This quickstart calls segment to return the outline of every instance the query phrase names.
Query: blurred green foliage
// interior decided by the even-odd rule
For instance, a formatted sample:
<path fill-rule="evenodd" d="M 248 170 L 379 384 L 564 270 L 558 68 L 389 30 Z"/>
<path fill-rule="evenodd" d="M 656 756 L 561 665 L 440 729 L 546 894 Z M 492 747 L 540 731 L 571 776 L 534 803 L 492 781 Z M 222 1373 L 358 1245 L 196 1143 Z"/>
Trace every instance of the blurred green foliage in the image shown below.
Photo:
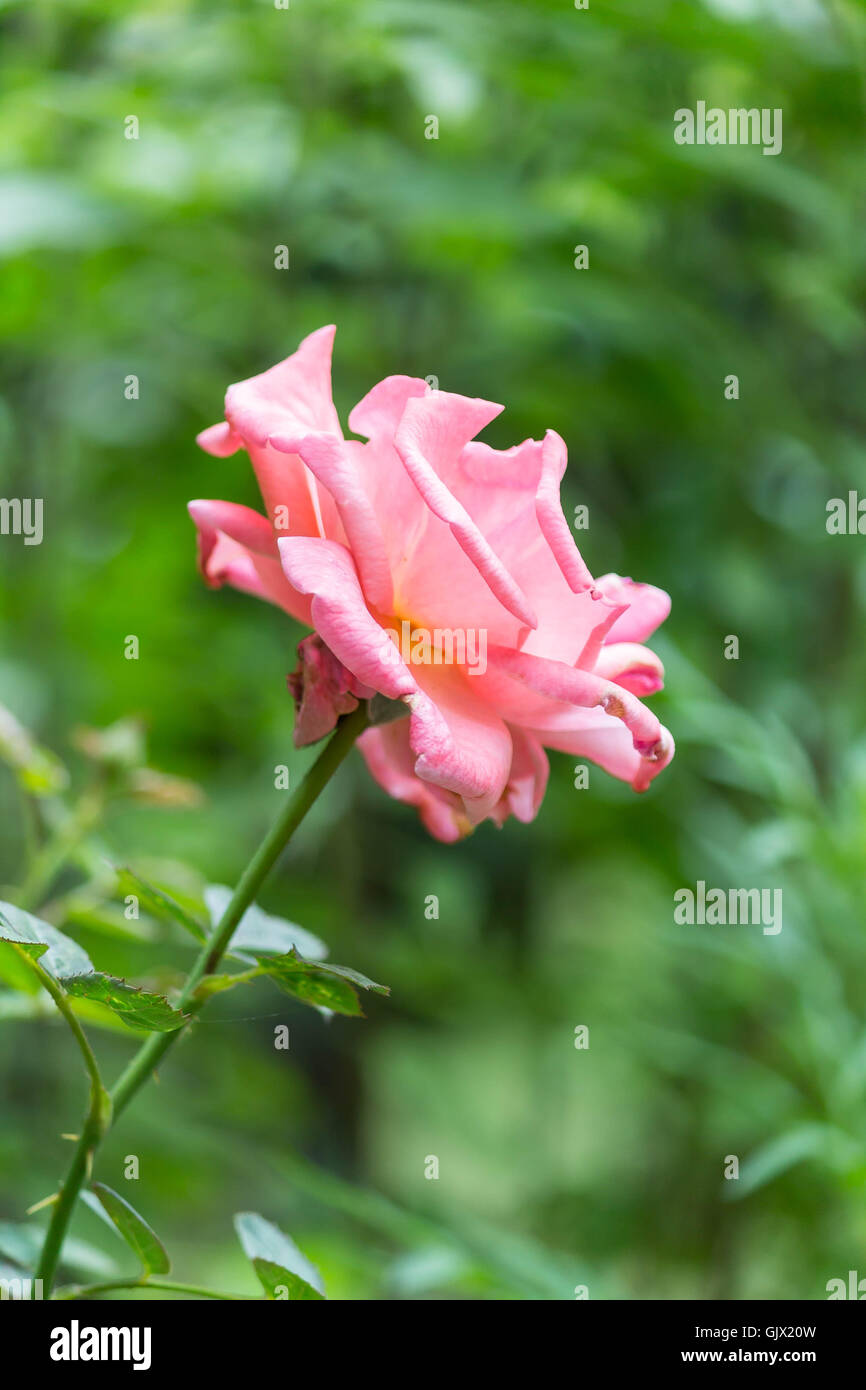
<path fill-rule="evenodd" d="M 667 692 L 653 703 L 678 740 L 677 760 L 642 799 L 596 772 L 578 793 L 569 759 L 554 754 L 550 791 L 534 826 L 484 827 L 456 849 L 429 842 L 408 809 L 386 801 L 356 760 L 329 791 L 262 895 L 262 906 L 304 924 L 394 993 L 368 1003 L 368 1019 L 323 1021 L 259 983 L 216 1002 L 107 1143 L 97 1175 L 125 1192 L 174 1252 L 178 1277 L 255 1292 L 230 1226 L 231 1212 L 253 1206 L 290 1232 L 321 1269 L 332 1298 L 567 1298 L 584 1282 L 594 1298 L 824 1298 L 826 1282 L 866 1260 L 866 959 L 863 942 L 866 733 L 864 728 L 866 540 L 826 534 L 826 500 L 865 486 L 864 8 L 860 0 L 593 0 L 584 12 L 564 0 L 293 0 L 285 11 L 264 0 L 0 0 L 0 337 L 0 494 L 45 499 L 44 544 L 0 543 L 0 699 L 83 779 L 72 730 L 136 714 L 147 723 L 153 766 L 203 785 L 209 800 L 195 809 L 119 804 L 102 832 L 106 853 L 196 894 L 205 879 L 232 882 L 275 810 L 274 765 L 300 770 L 285 682 L 299 634 L 277 610 L 199 584 L 185 502 L 196 495 L 259 503 L 244 455 L 216 461 L 195 449 L 195 432 L 219 419 L 225 384 L 269 367 L 319 324 L 336 321 L 335 397 L 342 413 L 385 373 L 436 374 L 442 387 L 506 402 L 487 438 L 502 446 L 554 426 L 570 445 L 565 508 L 588 504 L 587 563 L 666 586 L 674 611 L 656 645 L 668 665 Z M 11 1221 L 55 1187 L 84 1098 L 80 1069 L 60 1025 L 6 1021 L 0 1034 L 0 1213 Z M 696 883 L 783 887 L 784 931 L 673 926 L 672 891 Z M 673 111 L 696 103 L 784 109 L 784 152 L 674 145 Z M 112 971 L 138 979 L 185 968 L 189 948 L 163 923 L 140 942 L 97 928 L 81 908 L 63 924 Z M 14 776 L 1 774 L 0 882 L 20 880 L 26 835 Z M 130 1054 L 127 1037 L 98 1034 L 109 1078 Z M 74 1232 L 116 1255 L 105 1227 L 84 1210 Z M 125 1155 L 140 1155 L 140 1181 L 121 1185 Z M 290 1024 L 291 1052 L 274 1052 L 273 1028 Z M 725 1155 L 740 1156 L 740 1182 L 723 1181 Z M 291 270 L 274 270 L 275 245 L 290 247 Z M 589 270 L 574 269 L 574 245 L 589 245 Z M 126 635 L 140 637 L 140 660 L 123 659 Z M 726 635 L 740 637 L 739 661 L 723 659 Z M 740 400 L 723 398 L 728 373 L 740 376 Z M 140 400 L 124 400 L 126 375 L 140 377 Z M 440 895 L 439 921 L 423 916 L 428 893 Z M 572 1045 L 578 1024 L 591 1030 L 587 1052 Z M 440 1158 L 440 1180 L 424 1180 L 429 1154 Z"/>

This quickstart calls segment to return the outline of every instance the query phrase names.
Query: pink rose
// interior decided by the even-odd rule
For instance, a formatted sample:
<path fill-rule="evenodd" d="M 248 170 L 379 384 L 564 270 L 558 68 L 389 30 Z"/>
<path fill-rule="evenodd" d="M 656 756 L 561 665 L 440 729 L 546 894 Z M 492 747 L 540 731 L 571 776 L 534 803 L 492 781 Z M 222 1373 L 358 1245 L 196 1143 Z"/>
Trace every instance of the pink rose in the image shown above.
<path fill-rule="evenodd" d="M 202 447 L 221 458 L 245 447 L 255 470 L 268 516 L 223 500 L 192 502 L 202 573 L 211 586 L 225 583 L 273 602 L 315 630 L 319 640 L 301 643 L 302 668 L 292 680 L 301 707 L 295 735 L 299 744 L 322 736 L 355 701 L 374 692 L 407 705 L 410 716 L 368 729 L 358 741 L 373 777 L 394 797 L 417 806 L 427 829 L 441 840 L 454 841 L 485 818 L 532 820 L 542 800 L 549 770 L 544 746 L 591 760 L 641 792 L 674 755 L 672 738 L 640 699 L 662 687 L 662 663 L 642 643 L 666 617 L 671 603 L 664 591 L 612 575 L 593 581 L 561 511 L 558 488 L 566 466 L 566 447 L 555 431 L 500 452 L 474 438 L 502 409 L 495 404 L 429 388 L 423 380 L 393 375 L 375 386 L 349 414 L 349 427 L 368 442 L 344 438 L 332 399 L 330 373 L 333 326 L 312 333 L 286 361 L 227 390 L 225 420 L 199 435 Z"/>

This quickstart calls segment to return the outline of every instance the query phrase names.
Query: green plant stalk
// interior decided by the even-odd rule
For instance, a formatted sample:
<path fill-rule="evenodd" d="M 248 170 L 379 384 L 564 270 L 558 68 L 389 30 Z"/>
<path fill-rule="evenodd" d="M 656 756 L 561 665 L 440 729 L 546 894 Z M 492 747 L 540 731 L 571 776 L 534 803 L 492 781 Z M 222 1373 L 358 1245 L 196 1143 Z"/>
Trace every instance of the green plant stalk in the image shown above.
<path fill-rule="evenodd" d="M 357 710 L 339 720 L 334 733 L 281 812 L 244 871 L 220 921 L 196 959 L 180 995 L 178 1007 L 193 1016 L 203 1007 L 205 1000 L 194 997 L 201 980 L 216 969 L 241 918 L 287 843 L 369 722 L 366 705 L 362 701 Z M 66 1231 L 78 1194 L 91 1166 L 93 1153 L 108 1129 L 154 1072 L 155 1067 L 187 1028 L 188 1023 L 171 1033 L 153 1033 L 143 1044 L 119 1078 L 110 1095 L 110 1114 L 101 1123 L 93 1114 L 93 1104 L 53 1213 L 40 1259 L 38 1276 L 43 1279 L 43 1289 L 49 1295 Z"/>
<path fill-rule="evenodd" d="M 124 1289 L 146 1289 L 150 1288 L 188 1294 L 204 1298 L 229 1301 L 261 1301 L 258 1296 L 230 1294 L 207 1289 L 203 1287 L 161 1278 L 142 1277 L 138 1278 L 119 1279 L 86 1286 L 70 1286 L 58 1290 L 54 1298 L 58 1300 L 70 1300 L 85 1299 L 98 1294 Z"/>
<path fill-rule="evenodd" d="M 36 1272 L 36 1279 L 42 1281 L 43 1290 L 50 1292 L 68 1227 L 79 1193 L 91 1170 L 93 1155 L 108 1127 L 107 1117 L 101 1119 L 101 1109 L 91 1091 L 91 1103 L 68 1171 L 57 1200 L 52 1207 L 52 1216 L 46 1234 Z"/>
<path fill-rule="evenodd" d="M 36 1276 L 50 1290 L 65 1234 L 79 1190 L 91 1167 L 93 1153 L 110 1125 L 111 1101 L 102 1081 L 97 1062 L 81 1026 L 70 1006 L 64 991 L 45 968 L 13 942 L 13 949 L 33 970 L 69 1026 L 81 1051 L 90 1080 L 90 1102 L 66 1180 L 58 1195 L 40 1255 Z"/>
<path fill-rule="evenodd" d="M 178 1001 L 179 1009 L 196 1014 L 205 1001 L 195 1000 L 195 992 L 202 978 L 216 969 L 244 913 L 252 902 L 259 888 L 292 835 L 366 726 L 368 718 L 363 702 L 357 710 L 340 721 L 332 737 L 284 808 L 242 875 L 231 899 L 211 938 L 204 945 L 187 979 Z M 114 1113 L 117 1117 L 152 1073 L 156 1064 L 185 1030 L 181 1028 L 170 1033 L 154 1034 L 146 1041 L 118 1080 L 112 1091 Z"/>
<path fill-rule="evenodd" d="M 5 943 L 11 945 L 14 952 L 34 971 L 43 987 L 49 994 L 70 1028 L 81 1051 L 91 1083 L 92 1089 L 104 1089 L 97 1061 L 79 1021 L 70 1007 L 66 993 L 50 973 L 32 956 L 14 941 Z"/>

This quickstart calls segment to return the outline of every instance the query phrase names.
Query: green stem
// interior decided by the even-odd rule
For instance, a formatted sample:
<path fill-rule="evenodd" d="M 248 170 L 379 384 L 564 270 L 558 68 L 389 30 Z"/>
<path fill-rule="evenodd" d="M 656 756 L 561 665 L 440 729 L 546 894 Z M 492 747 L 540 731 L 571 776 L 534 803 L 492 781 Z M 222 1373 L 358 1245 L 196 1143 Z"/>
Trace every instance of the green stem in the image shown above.
<path fill-rule="evenodd" d="M 98 1111 L 92 1094 L 90 1107 L 70 1166 L 56 1202 L 52 1208 L 52 1215 L 42 1248 L 35 1278 L 42 1280 L 44 1290 L 51 1289 L 68 1227 L 80 1191 L 92 1168 L 92 1156 L 104 1132 L 100 1127 L 97 1117 Z"/>
<path fill-rule="evenodd" d="M 146 1289 L 151 1288 L 187 1294 L 210 1299 L 229 1301 L 262 1301 L 255 1295 L 242 1295 L 230 1294 L 207 1289 L 203 1287 L 160 1278 L 143 1277 L 117 1280 L 82 1287 L 74 1286 L 58 1290 L 54 1297 L 58 1300 L 70 1300 L 85 1299 L 102 1293 L 125 1289 Z"/>
<path fill-rule="evenodd" d="M 292 835 L 347 754 L 367 723 L 366 706 L 362 703 L 357 710 L 340 721 L 332 737 L 289 800 L 242 875 L 231 899 L 211 938 L 205 943 L 188 977 L 178 1002 L 178 1007 L 195 1014 L 203 1003 L 194 999 L 195 991 L 202 978 L 216 969 L 244 913 L 252 902 L 260 886 Z M 169 1033 L 152 1034 L 122 1074 L 112 1091 L 115 1118 L 119 1115 L 152 1073 L 157 1063 L 185 1030 L 181 1028 Z"/>
<path fill-rule="evenodd" d="M 90 1102 L 67 1178 L 52 1209 L 52 1213 L 35 1276 L 50 1290 L 66 1231 L 81 1185 L 89 1173 L 94 1151 L 110 1125 L 111 1101 L 103 1084 L 96 1059 L 78 1020 L 72 1011 L 65 993 L 45 968 L 14 943 L 9 943 L 20 957 L 32 968 L 69 1026 L 81 1051 L 90 1080 Z"/>
<path fill-rule="evenodd" d="M 95 1056 L 79 1022 L 70 1005 L 66 994 L 51 974 L 35 959 L 13 941 L 7 942 L 24 962 L 34 971 L 43 987 L 49 994 L 71 1030 L 81 1051 L 91 1083 L 92 1089 L 104 1090 L 103 1084 Z"/>
<path fill-rule="evenodd" d="M 216 969 L 242 917 L 274 863 L 369 721 L 365 702 L 357 710 L 341 719 L 328 743 L 291 796 L 245 870 L 213 934 L 203 946 L 187 978 L 178 1003 L 187 1014 L 196 1015 L 206 1000 L 194 997 L 201 980 Z M 153 1073 L 155 1067 L 189 1025 L 171 1032 L 150 1034 L 119 1078 L 110 1096 L 111 1113 L 98 1135 L 95 1126 L 86 1125 L 53 1213 L 40 1260 L 40 1276 L 48 1293 L 74 1204 L 91 1163 L 92 1155 L 103 1135 Z"/>

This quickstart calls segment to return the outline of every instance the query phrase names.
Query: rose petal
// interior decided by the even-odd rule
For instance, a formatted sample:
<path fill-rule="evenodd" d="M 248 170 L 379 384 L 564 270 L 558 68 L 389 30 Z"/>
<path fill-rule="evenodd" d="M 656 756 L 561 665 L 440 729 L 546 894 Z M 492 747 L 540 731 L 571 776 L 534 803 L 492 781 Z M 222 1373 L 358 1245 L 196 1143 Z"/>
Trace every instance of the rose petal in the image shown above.
<path fill-rule="evenodd" d="M 671 606 L 670 596 L 662 589 L 613 574 L 608 574 L 597 580 L 597 586 L 610 601 L 619 604 L 628 604 L 627 610 L 615 624 L 609 635 L 611 641 L 644 642 L 668 616 Z"/>
<path fill-rule="evenodd" d="M 415 757 L 410 746 L 408 719 L 365 730 L 357 743 L 375 780 L 392 797 L 417 808 L 427 831 L 440 841 L 453 844 L 472 829 L 465 815 L 461 799 L 453 793 L 421 780 L 414 773 Z"/>
<path fill-rule="evenodd" d="M 278 543 L 284 572 L 291 585 L 304 594 L 310 594 L 312 625 L 336 657 L 364 684 L 392 699 L 399 699 L 416 692 L 418 687 L 383 628 L 368 610 L 354 563 L 348 551 L 334 542 L 305 538 L 283 538 Z"/>
<path fill-rule="evenodd" d="M 266 518 L 247 507 L 222 501 L 196 500 L 187 505 L 198 531 L 199 568 L 210 587 L 221 587 L 224 583 L 273 603 L 303 622 L 310 623 L 310 601 L 290 585 L 283 572 L 273 531 Z"/>
<path fill-rule="evenodd" d="M 520 722 L 525 726 L 530 724 L 546 746 L 563 747 L 563 743 L 552 741 L 544 730 L 560 734 L 567 729 L 578 730 L 603 727 L 607 718 L 620 721 L 627 730 L 640 761 L 638 766 L 629 761 L 630 779 L 635 790 L 643 790 L 662 767 L 669 762 L 673 752 L 672 740 L 653 713 L 626 689 L 594 673 L 522 653 L 497 648 L 489 652 L 489 657 L 498 674 L 505 674 L 526 685 L 530 691 L 552 702 L 554 708 L 537 707 L 534 719 L 524 707 Z M 558 706 L 575 706 L 577 712 L 571 717 Z M 582 711 L 592 712 L 595 717 L 588 720 Z M 502 713 L 509 719 L 507 707 Z"/>
<path fill-rule="evenodd" d="M 604 645 L 594 666 L 597 674 L 621 686 L 640 697 L 649 696 L 663 688 L 664 670 L 662 662 L 654 652 L 641 644 L 625 642 Z"/>
<path fill-rule="evenodd" d="M 448 526 L 463 551 L 477 568 L 492 592 L 508 611 L 532 629 L 538 624 L 530 604 L 465 508 L 449 489 L 449 481 L 455 476 L 462 447 L 503 408 L 482 400 L 475 400 L 436 390 L 423 398 L 409 399 L 395 437 L 397 450 L 410 476 L 433 513 Z"/>

